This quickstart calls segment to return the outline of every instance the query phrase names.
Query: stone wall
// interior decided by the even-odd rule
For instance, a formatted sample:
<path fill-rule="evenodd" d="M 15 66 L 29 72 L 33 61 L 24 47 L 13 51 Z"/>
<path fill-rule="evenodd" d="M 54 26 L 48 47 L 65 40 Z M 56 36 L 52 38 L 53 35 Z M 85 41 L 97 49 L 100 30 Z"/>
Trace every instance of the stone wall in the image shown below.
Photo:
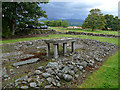
<path fill-rule="evenodd" d="M 83 35 L 96 36 L 109 37 L 114 37 L 117 38 L 115 37 L 120 37 L 119 35 L 115 35 L 105 34 L 96 34 L 90 33 L 80 32 L 68 31 L 70 32 L 66 32 L 65 34 L 78 35 Z"/>
<path fill-rule="evenodd" d="M 45 29 L 41 30 L 43 29 L 35 29 L 33 32 L 33 30 L 29 33 L 32 34 L 56 34 L 56 31 L 55 30 Z"/>

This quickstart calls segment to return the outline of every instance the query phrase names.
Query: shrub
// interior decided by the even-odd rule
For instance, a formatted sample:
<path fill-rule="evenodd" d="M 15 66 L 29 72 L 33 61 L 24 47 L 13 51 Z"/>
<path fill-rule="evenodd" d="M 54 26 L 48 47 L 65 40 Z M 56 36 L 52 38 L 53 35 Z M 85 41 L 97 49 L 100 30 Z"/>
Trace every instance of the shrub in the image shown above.
<path fill-rule="evenodd" d="M 7 23 L 3 21 L 2 24 L 3 22 L 2 29 L 2 37 L 4 38 L 8 38 L 12 36 L 12 32 L 11 32 L 9 27 L 8 27 Z"/>

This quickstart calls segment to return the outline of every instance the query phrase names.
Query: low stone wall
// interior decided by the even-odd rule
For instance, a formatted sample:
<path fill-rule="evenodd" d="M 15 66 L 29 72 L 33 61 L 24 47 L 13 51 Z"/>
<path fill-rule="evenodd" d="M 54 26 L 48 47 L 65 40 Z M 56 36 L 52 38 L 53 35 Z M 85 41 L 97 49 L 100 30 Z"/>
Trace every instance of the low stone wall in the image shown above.
<path fill-rule="evenodd" d="M 34 31 L 32 30 L 30 34 L 56 34 L 56 31 L 55 30 L 47 29 L 35 29 Z"/>
<path fill-rule="evenodd" d="M 120 37 L 119 35 L 115 35 L 105 34 L 96 34 L 90 33 L 80 32 L 68 31 L 70 32 L 66 32 L 65 34 L 78 35 L 83 35 L 96 36 L 109 37 L 114 37 L 117 38 L 115 37 Z"/>

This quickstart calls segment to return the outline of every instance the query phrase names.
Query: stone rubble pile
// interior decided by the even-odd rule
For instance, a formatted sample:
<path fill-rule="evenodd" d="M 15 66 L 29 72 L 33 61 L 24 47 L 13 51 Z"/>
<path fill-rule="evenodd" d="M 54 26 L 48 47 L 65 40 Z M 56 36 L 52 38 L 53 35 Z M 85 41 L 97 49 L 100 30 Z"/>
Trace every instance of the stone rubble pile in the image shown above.
<path fill-rule="evenodd" d="M 13 43 L 2 45 L 2 53 L 3 51 L 2 56 L 2 60 L 5 61 L 22 59 L 31 57 L 35 56 L 33 54 L 29 54 L 27 53 L 34 52 L 32 53 L 37 52 L 35 53 L 41 52 L 38 50 L 43 49 L 47 48 L 46 47 L 45 44 L 43 40 L 35 40 L 33 41 L 25 41 L 21 42 Z"/>
<path fill-rule="evenodd" d="M 2 46 L 2 50 L 3 52 L 8 51 L 6 52 L 17 51 L 21 51 L 21 49 L 26 49 L 32 47 L 30 46 L 34 47 L 34 45 L 37 49 L 40 45 L 44 45 L 45 44 L 43 40 L 37 39 L 39 40 L 27 41 L 22 41 L 24 42 L 20 41 L 15 43 L 10 43 L 3 45 Z M 7 47 L 7 51 L 6 49 Z M 38 47 L 37 48 L 37 46 L 38 46 Z"/>

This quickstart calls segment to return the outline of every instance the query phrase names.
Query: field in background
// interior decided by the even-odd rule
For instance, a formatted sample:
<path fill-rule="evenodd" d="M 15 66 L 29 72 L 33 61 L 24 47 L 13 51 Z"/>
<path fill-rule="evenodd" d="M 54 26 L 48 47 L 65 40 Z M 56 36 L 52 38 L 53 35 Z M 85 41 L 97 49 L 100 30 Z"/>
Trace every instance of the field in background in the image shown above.
<path fill-rule="evenodd" d="M 70 29 L 59 27 L 51 27 L 51 29 L 61 32 L 65 33 L 66 32 L 70 31 L 79 32 L 91 33 L 98 34 L 107 34 L 118 35 L 118 32 L 116 31 L 110 31 L 96 30 L 92 31 L 91 29 L 85 29 L 87 30 L 79 29 Z"/>

